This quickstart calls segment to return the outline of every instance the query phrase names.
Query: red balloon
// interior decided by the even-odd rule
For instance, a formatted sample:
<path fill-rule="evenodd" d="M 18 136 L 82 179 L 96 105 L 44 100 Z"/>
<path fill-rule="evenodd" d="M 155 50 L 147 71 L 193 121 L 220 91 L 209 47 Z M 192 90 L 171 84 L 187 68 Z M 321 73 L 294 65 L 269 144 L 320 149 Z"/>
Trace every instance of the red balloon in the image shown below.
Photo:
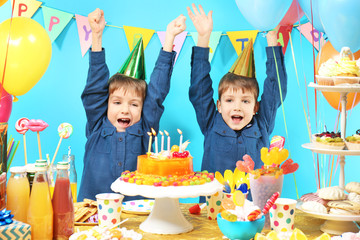
<path fill-rule="evenodd" d="M 0 122 L 6 122 L 9 120 L 12 109 L 12 105 L 13 99 L 12 101 L 12 96 L 3 89 L 1 85 L 0 87 L 0 92 L 1 96 L 0 103 Z"/>
<path fill-rule="evenodd" d="M 337 57 L 340 53 L 337 51 L 335 49 L 330 42 L 331 41 L 327 41 L 322 47 L 321 50 L 317 56 L 316 58 L 315 65 L 315 73 L 317 76 L 318 70 L 322 63 L 327 61 L 328 59 Z M 340 101 L 340 93 L 332 92 L 322 92 L 322 93 L 327 101 L 333 108 L 337 110 L 341 110 Z M 347 99 L 346 110 L 350 110 L 353 106 L 355 107 L 360 101 L 360 93 L 350 93 L 347 95 Z M 354 59 L 359 59 L 360 57 L 360 50 L 354 53 Z"/>
<path fill-rule="evenodd" d="M 300 6 L 298 2 L 298 0 L 293 0 L 293 1 L 290 7 L 285 15 L 279 24 L 281 26 L 283 26 L 292 25 L 300 20 L 304 14 L 304 13 Z"/>

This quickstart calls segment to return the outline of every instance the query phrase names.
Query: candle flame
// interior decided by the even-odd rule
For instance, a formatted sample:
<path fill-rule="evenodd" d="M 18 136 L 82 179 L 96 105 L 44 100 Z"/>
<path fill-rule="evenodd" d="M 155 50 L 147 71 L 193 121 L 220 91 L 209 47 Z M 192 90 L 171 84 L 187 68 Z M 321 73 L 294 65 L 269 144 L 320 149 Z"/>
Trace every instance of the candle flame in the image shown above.
<path fill-rule="evenodd" d="M 182 132 L 180 129 L 177 129 L 178 132 L 181 136 Z"/>
<path fill-rule="evenodd" d="M 152 127 L 151 129 L 152 133 L 155 137 L 156 136 L 156 132 Z"/>
<path fill-rule="evenodd" d="M 151 136 L 152 136 L 152 133 L 151 132 L 147 132 L 148 135 Z"/>
<path fill-rule="evenodd" d="M 169 136 L 169 134 L 165 129 L 164 131 L 165 135 L 168 136 Z"/>
<path fill-rule="evenodd" d="M 159 130 L 159 134 L 163 136 L 164 135 L 162 131 Z"/>

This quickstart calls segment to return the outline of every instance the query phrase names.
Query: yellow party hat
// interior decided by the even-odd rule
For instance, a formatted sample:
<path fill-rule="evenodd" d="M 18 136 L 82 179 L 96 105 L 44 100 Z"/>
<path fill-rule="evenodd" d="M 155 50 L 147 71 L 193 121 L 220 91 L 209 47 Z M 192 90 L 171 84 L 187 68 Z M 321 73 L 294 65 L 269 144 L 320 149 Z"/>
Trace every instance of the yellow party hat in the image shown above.
<path fill-rule="evenodd" d="M 240 76 L 251 78 L 255 78 L 255 66 L 254 61 L 253 44 L 252 37 L 233 65 L 229 71 L 231 73 L 233 73 Z"/>

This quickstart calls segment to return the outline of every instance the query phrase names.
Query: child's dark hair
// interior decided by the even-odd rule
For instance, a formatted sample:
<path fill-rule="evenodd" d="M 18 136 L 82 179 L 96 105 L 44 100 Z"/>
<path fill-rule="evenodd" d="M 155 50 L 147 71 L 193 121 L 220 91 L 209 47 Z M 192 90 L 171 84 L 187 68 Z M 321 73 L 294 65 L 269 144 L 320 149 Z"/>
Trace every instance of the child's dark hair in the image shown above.
<path fill-rule="evenodd" d="M 112 94 L 115 90 L 119 89 L 124 88 L 126 94 L 126 91 L 132 91 L 139 96 L 144 100 L 146 96 L 146 94 L 147 84 L 145 80 L 141 80 L 130 77 L 123 74 L 117 73 L 110 78 L 108 82 L 109 84 L 109 94 Z"/>
<path fill-rule="evenodd" d="M 254 93 L 255 98 L 256 102 L 259 94 L 259 86 L 257 81 L 256 78 L 250 78 L 237 75 L 229 72 L 223 76 L 219 83 L 218 90 L 218 99 L 220 100 L 223 93 L 229 89 L 229 88 L 246 90 Z"/>

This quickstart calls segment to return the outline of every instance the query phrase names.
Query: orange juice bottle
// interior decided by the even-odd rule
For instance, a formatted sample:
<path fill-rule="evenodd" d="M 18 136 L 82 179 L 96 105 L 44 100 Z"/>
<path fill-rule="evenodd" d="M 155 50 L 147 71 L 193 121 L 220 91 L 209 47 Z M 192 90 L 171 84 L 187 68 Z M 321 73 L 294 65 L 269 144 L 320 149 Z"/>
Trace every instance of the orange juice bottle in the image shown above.
<path fill-rule="evenodd" d="M 14 214 L 14 219 L 26 223 L 27 221 L 27 214 L 29 202 L 30 188 L 29 182 L 26 175 L 26 167 L 11 167 L 10 170 L 11 175 L 8 181 L 7 188 L 6 193 L 7 191 L 7 210 L 11 210 L 11 213 Z"/>
<path fill-rule="evenodd" d="M 32 239 L 52 240 L 53 236 L 53 211 L 52 204 L 50 196 L 49 188 L 47 176 L 47 164 L 35 163 L 36 171 L 30 197 L 28 212 L 28 222 L 31 226 L 31 233 Z"/>

